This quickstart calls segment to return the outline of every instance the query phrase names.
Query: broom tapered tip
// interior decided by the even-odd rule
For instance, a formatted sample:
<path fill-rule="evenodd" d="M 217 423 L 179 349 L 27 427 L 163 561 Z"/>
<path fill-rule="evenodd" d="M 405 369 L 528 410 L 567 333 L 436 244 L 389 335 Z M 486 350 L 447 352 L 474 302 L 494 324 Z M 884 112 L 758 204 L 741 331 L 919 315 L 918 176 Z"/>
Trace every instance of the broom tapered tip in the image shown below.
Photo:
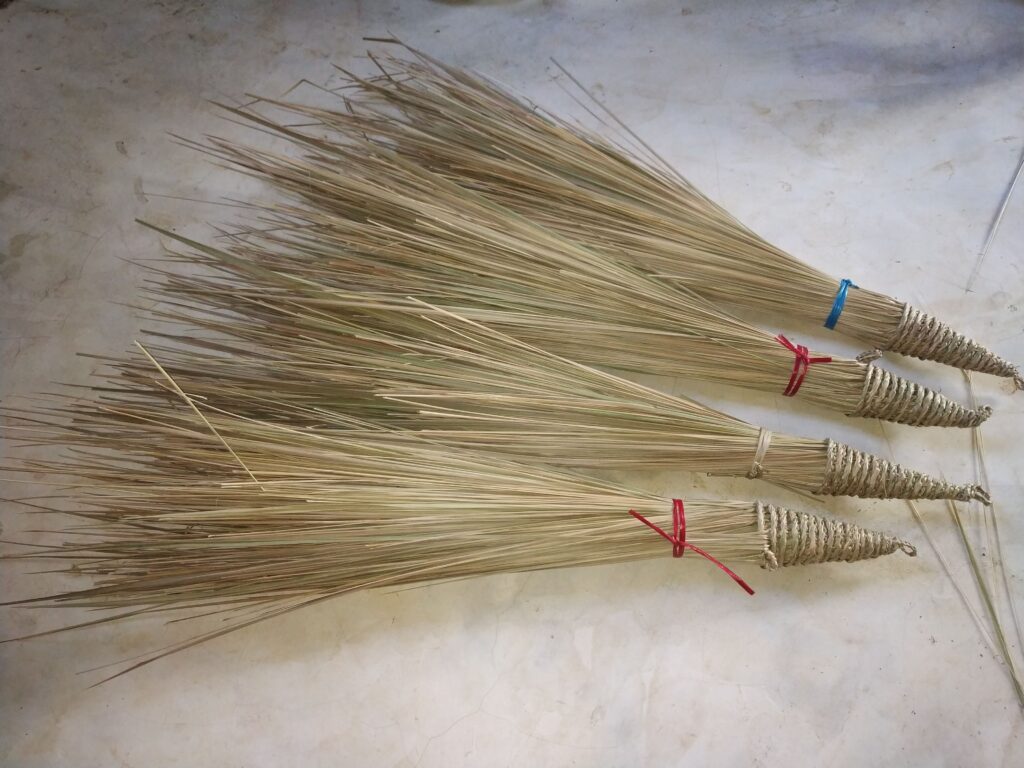
<path fill-rule="evenodd" d="M 877 366 L 868 365 L 866 369 L 861 401 L 849 416 L 874 418 L 917 426 L 932 426 L 970 428 L 979 426 L 991 416 L 993 410 L 988 405 L 970 409 L 931 389 L 896 375 Z"/>
<path fill-rule="evenodd" d="M 916 547 L 894 536 L 837 520 L 766 504 L 757 505 L 758 526 L 766 541 L 761 567 L 771 570 L 778 567 L 829 562 L 853 562 L 881 557 L 900 551 L 909 556 L 917 556 Z"/>
<path fill-rule="evenodd" d="M 905 303 L 902 315 L 894 335 L 884 347 L 891 351 L 925 360 L 935 361 L 962 369 L 1017 379 L 1021 375 L 1016 366 L 996 355 L 980 344 L 955 331 L 943 322 Z"/>
<path fill-rule="evenodd" d="M 989 494 L 980 484 L 953 484 L 904 467 L 898 464 L 858 450 L 844 444 L 829 440 L 826 442 L 827 460 L 823 482 L 814 492 L 823 495 L 840 495 L 887 499 L 947 499 L 967 502 L 978 501 L 988 506 L 992 504 Z"/>

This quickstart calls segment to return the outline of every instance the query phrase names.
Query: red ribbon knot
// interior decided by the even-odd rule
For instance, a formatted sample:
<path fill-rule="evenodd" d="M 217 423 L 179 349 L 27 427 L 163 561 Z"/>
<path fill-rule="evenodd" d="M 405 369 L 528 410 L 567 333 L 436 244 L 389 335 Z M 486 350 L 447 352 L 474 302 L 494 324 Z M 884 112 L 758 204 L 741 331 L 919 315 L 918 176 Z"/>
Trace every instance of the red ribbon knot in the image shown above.
<path fill-rule="evenodd" d="M 679 499 L 673 499 L 673 531 L 671 535 L 642 515 L 633 510 L 629 510 L 629 514 L 653 530 L 673 545 L 673 557 L 682 557 L 686 549 L 690 549 L 715 565 L 728 575 L 743 589 L 750 595 L 755 595 L 754 590 L 739 576 L 720 561 L 702 549 L 686 541 L 686 531 L 685 512 L 683 500 Z"/>
<path fill-rule="evenodd" d="M 809 368 L 812 364 L 833 362 L 831 357 L 810 357 L 808 348 L 803 345 L 795 345 L 780 333 L 775 339 L 795 355 L 793 370 L 787 386 L 783 392 L 784 396 L 793 396 L 797 394 L 807 374 Z"/>

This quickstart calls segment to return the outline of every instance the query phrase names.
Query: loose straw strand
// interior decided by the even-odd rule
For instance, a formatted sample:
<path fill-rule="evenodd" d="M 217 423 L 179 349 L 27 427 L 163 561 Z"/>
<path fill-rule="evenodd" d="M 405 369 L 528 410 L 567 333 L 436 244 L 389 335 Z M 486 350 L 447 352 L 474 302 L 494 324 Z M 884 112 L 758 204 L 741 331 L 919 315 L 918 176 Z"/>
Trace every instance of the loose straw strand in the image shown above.
<path fill-rule="evenodd" d="M 167 381 L 172 388 L 186 403 L 195 414 L 200 418 L 210 431 L 245 471 L 255 483 L 260 484 L 260 482 L 238 455 L 221 435 L 213 426 L 188 395 L 182 390 L 171 376 L 140 342 L 136 341 L 135 344 L 150 362 L 161 374 Z"/>

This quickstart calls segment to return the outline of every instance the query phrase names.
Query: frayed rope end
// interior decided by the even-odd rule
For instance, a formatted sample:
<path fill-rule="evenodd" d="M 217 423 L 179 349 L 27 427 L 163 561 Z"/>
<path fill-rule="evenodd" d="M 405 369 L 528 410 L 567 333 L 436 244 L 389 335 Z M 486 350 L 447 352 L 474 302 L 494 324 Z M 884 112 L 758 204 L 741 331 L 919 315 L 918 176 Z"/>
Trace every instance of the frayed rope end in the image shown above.
<path fill-rule="evenodd" d="M 969 500 L 975 500 L 980 502 L 987 507 L 992 505 L 990 494 L 982 487 L 978 485 L 971 485 L 968 489 Z"/>
<path fill-rule="evenodd" d="M 907 542 L 900 540 L 898 544 L 898 548 L 903 552 L 910 557 L 917 557 L 917 548 Z"/>

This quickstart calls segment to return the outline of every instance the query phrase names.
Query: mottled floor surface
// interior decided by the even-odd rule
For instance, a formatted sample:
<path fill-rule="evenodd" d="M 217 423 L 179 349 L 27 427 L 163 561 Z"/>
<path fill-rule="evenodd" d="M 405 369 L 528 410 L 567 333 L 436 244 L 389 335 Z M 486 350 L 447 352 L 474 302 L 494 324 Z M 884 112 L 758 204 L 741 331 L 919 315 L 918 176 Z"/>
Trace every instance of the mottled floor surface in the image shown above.
<path fill-rule="evenodd" d="M 358 66 L 365 35 L 395 35 L 459 65 L 476 68 L 556 109 L 573 106 L 553 79 L 553 55 L 706 191 L 770 239 L 834 273 L 881 288 L 944 317 L 1013 360 L 1024 361 L 1024 193 L 1013 198 L 971 294 L 963 290 L 1024 144 L 1024 7 L 1019 3 L 919 3 L 427 2 L 66 2 L 17 0 L 0 10 L 0 394 L 10 406 L 59 382 L 84 383 L 97 363 L 76 352 L 121 354 L 141 330 L 130 309 L 145 276 L 130 260 L 158 255 L 158 239 L 132 222 L 137 217 L 199 233 L 231 210 L 177 199 L 251 193 L 167 135 L 228 131 L 207 100 L 238 102 L 248 92 L 279 96 L 302 77 L 329 84 L 333 62 Z M 185 630 L 152 620 L 0 646 L 0 763 L 11 767 L 370 765 L 709 765 L 1020 765 L 1024 759 L 1022 720 L 1010 687 L 904 504 L 839 500 L 827 509 L 917 541 L 922 556 L 776 573 L 744 572 L 759 591 L 751 600 L 700 562 L 657 561 L 630 567 L 505 577 L 346 598 L 224 638 L 90 690 L 99 673 L 75 674 L 141 652 Z M 1008 567 L 1017 591 L 1024 571 L 1020 437 L 1024 430 L 1024 398 L 994 379 L 978 377 L 977 395 L 997 410 L 984 434 Z M 682 381 L 659 381 L 775 428 L 840 439 L 888 455 L 879 427 L 798 408 L 786 398 L 717 391 Z M 890 427 L 886 432 L 899 459 L 950 478 L 974 478 L 969 433 Z M 657 491 L 761 497 L 800 507 L 808 504 L 769 485 L 664 475 L 632 478 Z M 967 393 L 957 371 L 895 359 L 887 363 L 960 399 Z M 941 503 L 922 504 L 937 541 L 962 577 L 965 563 Z M 1 636 L 29 633 L 62 619 L 45 612 L 3 609 Z M 3 597 L 27 596 L 52 583 L 8 562 L 2 566 Z M 3 539 L 30 540 L 40 523 L 5 503 Z M 814 327 L 779 328 L 843 353 L 860 351 Z M 8 484 L 0 498 L 38 494 L 40 487 Z M 972 509 L 971 535 L 982 535 Z"/>

